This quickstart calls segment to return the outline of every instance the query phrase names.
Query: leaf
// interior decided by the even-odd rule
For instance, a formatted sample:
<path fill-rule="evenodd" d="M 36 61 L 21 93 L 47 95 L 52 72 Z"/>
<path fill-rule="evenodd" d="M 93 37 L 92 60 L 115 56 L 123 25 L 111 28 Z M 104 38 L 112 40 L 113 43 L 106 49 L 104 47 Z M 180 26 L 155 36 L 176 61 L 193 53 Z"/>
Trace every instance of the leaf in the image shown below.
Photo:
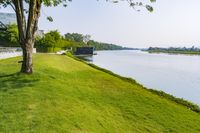
<path fill-rule="evenodd" d="M 150 2 L 156 2 L 156 0 L 150 0 Z"/>
<path fill-rule="evenodd" d="M 146 9 L 151 12 L 153 12 L 153 7 L 149 5 L 146 5 Z"/>
<path fill-rule="evenodd" d="M 53 22 L 53 18 L 50 16 L 48 16 L 47 19 L 49 22 Z"/>
<path fill-rule="evenodd" d="M 118 3 L 118 1 L 116 0 L 111 1 L 114 3 Z"/>

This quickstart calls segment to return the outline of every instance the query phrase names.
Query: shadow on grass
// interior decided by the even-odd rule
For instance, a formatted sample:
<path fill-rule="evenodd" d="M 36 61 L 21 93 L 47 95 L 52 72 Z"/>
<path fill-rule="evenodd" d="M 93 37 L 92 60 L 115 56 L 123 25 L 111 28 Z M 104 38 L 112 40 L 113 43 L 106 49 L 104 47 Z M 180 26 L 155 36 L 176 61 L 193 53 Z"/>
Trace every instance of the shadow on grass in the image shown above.
<path fill-rule="evenodd" d="M 19 72 L 17 73 L 9 74 L 5 75 L 0 73 L 0 80 L 2 78 L 9 77 L 21 74 Z"/>
<path fill-rule="evenodd" d="M 19 73 L 5 74 L 0 73 L 0 91 L 6 91 L 10 89 L 21 89 L 25 87 L 33 87 L 36 83 L 37 82 L 40 80 L 35 78 L 31 75 L 28 75 L 24 74 L 17 72 Z"/>

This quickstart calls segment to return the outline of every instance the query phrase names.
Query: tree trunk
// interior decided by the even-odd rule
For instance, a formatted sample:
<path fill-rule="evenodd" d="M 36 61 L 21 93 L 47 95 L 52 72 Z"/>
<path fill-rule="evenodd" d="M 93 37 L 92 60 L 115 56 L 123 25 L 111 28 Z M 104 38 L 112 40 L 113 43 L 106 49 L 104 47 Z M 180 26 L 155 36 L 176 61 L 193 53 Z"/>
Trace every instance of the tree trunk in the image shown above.
<path fill-rule="evenodd" d="M 22 48 L 23 52 L 23 60 L 21 68 L 21 72 L 24 73 L 30 74 L 33 73 L 33 62 L 32 58 L 33 50 L 33 43 L 31 42 L 27 43 L 26 43 L 24 48 Z"/>
<path fill-rule="evenodd" d="M 22 63 L 21 72 L 24 73 L 30 74 L 33 73 L 33 63 L 32 58 L 33 48 L 35 40 L 35 34 L 38 28 L 38 21 L 40 14 L 42 0 L 29 0 L 28 4 L 29 6 L 29 10 L 27 18 L 27 20 L 24 11 L 24 1 L 22 0 L 12 0 L 12 2 L 14 5 L 14 9 L 16 13 L 17 19 L 18 28 L 19 32 L 19 41 L 21 45 L 23 53 L 23 59 Z"/>

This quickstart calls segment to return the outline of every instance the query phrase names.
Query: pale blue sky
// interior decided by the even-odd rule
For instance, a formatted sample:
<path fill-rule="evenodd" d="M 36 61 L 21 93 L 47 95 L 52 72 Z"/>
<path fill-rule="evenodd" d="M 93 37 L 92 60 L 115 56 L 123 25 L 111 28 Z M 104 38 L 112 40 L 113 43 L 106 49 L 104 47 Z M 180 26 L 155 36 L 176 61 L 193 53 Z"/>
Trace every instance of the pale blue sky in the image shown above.
<path fill-rule="evenodd" d="M 137 12 L 130 8 L 126 2 L 122 2 L 118 4 L 112 4 L 101 0 L 98 2 L 95 0 L 73 0 L 73 2 L 69 3 L 67 8 L 58 7 L 54 8 L 43 8 L 42 11 L 39 25 L 40 29 L 44 29 L 46 31 L 50 30 L 57 29 L 63 34 L 69 32 L 75 32 L 92 35 L 92 39 L 99 41 L 119 44 L 124 46 L 133 47 L 139 47 L 160 46 L 164 47 L 173 46 L 185 46 L 189 47 L 193 45 L 200 46 L 200 0 L 157 0 L 157 2 L 153 4 L 155 12 L 150 13 L 145 10 L 141 10 L 141 12 Z M 54 17 L 54 21 L 55 22 L 51 23 L 46 20 L 46 15 Z"/>

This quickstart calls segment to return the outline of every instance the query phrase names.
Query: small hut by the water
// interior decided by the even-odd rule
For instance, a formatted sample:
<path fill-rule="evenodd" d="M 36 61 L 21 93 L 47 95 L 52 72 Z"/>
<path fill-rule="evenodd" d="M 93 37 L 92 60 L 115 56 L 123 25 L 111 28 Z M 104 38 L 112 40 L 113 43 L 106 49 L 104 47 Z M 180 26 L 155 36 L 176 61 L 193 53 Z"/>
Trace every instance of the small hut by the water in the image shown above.
<path fill-rule="evenodd" d="M 75 53 L 75 55 L 93 55 L 94 51 L 94 47 L 77 47 Z"/>

